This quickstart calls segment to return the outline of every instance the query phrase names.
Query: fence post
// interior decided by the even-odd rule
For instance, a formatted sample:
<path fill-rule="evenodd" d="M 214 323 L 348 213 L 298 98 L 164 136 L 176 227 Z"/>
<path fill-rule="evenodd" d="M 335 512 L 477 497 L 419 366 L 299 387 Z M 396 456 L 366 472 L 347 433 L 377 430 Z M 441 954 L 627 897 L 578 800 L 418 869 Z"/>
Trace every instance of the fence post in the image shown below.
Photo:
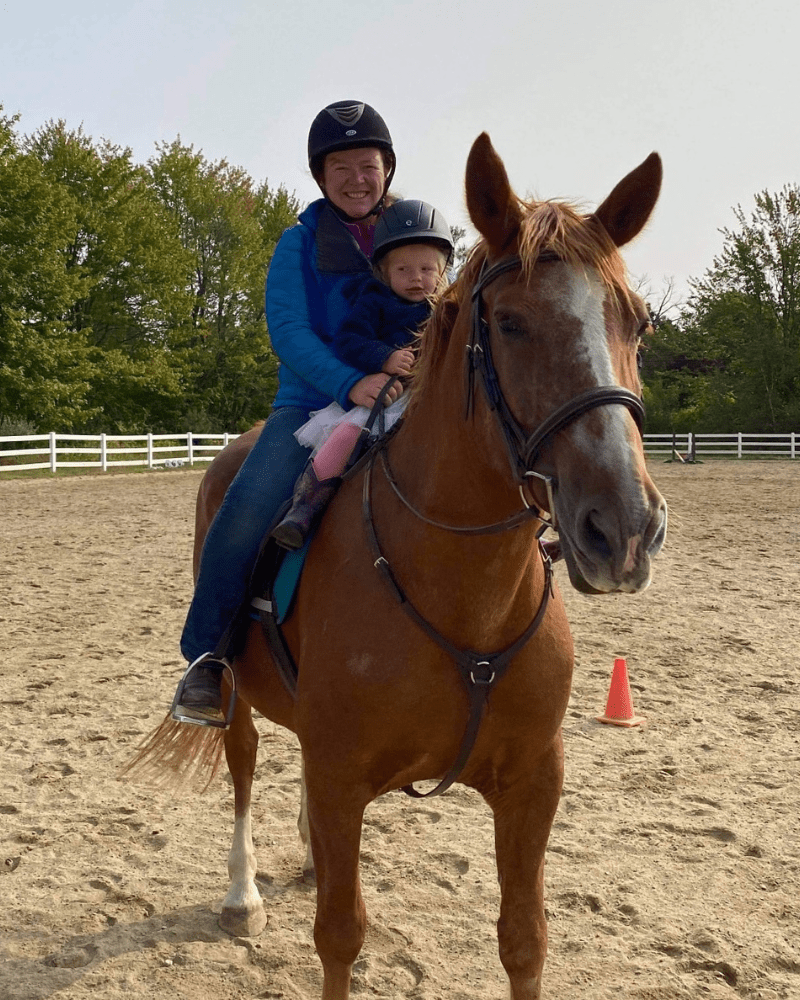
<path fill-rule="evenodd" d="M 57 470 L 56 438 L 56 433 L 52 430 L 49 434 L 49 447 L 50 453 L 49 457 L 50 461 L 50 469 L 51 473 L 55 474 Z"/>
<path fill-rule="evenodd" d="M 738 444 L 737 445 L 737 458 L 741 459 L 743 456 L 743 437 L 742 432 L 738 432 L 737 437 Z"/>
<path fill-rule="evenodd" d="M 101 471 L 107 471 L 107 436 L 105 433 L 101 433 L 100 438 L 100 455 Z"/>
<path fill-rule="evenodd" d="M 791 432 L 790 451 L 790 456 L 793 460 L 796 456 L 796 437 L 795 432 Z"/>
<path fill-rule="evenodd" d="M 191 467 L 193 465 L 194 457 L 193 434 L 190 430 L 187 434 L 187 455 L 188 461 Z"/>
<path fill-rule="evenodd" d="M 153 468 L 153 437 L 152 433 L 148 433 L 147 438 L 147 466 L 150 470 Z"/>

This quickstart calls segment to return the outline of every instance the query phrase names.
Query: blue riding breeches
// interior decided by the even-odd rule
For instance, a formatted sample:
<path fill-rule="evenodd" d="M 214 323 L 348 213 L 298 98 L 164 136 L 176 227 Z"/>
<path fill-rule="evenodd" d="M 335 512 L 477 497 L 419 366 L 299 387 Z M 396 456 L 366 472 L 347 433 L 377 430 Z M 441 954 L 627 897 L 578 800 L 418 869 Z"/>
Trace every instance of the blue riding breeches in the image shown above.
<path fill-rule="evenodd" d="M 273 410 L 258 439 L 227 491 L 205 539 L 198 578 L 181 639 L 181 651 L 189 662 L 214 649 L 246 598 L 249 581 L 263 538 L 284 502 L 292 496 L 294 484 L 308 460 L 310 450 L 298 444 L 293 434 L 309 417 L 308 409 L 288 406 Z"/>

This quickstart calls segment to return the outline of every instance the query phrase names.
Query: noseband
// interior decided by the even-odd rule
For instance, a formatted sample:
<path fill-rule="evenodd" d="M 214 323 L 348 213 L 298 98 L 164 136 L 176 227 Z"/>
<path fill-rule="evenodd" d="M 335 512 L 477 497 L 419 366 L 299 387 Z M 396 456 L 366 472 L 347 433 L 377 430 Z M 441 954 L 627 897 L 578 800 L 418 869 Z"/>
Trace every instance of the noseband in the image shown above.
<path fill-rule="evenodd" d="M 493 360 L 488 322 L 483 318 L 483 290 L 492 282 L 505 273 L 522 267 L 521 257 L 513 256 L 489 266 L 485 262 L 472 292 L 472 305 L 470 339 L 467 345 L 467 417 L 473 412 L 476 371 L 480 374 L 488 403 L 497 418 L 507 450 L 513 474 L 521 486 L 529 477 L 544 480 L 547 493 L 551 527 L 557 527 L 553 498 L 554 478 L 535 471 L 534 467 L 547 440 L 585 413 L 600 406 L 619 404 L 629 408 L 641 435 L 645 413 L 641 397 L 621 386 L 596 386 L 576 395 L 548 416 L 531 435 L 527 435 L 506 402 Z M 554 261 L 560 259 L 555 253 L 545 252 L 539 256 L 538 261 Z"/>

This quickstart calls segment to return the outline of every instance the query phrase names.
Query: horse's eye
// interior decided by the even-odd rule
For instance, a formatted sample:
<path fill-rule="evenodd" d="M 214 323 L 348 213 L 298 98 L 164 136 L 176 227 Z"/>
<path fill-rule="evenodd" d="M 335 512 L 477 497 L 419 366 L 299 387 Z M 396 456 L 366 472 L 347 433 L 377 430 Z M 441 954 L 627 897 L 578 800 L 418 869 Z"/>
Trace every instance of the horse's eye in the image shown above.
<path fill-rule="evenodd" d="M 505 336 L 518 339 L 526 336 L 526 331 L 515 319 L 508 317 L 498 319 L 497 324 L 501 333 Z"/>

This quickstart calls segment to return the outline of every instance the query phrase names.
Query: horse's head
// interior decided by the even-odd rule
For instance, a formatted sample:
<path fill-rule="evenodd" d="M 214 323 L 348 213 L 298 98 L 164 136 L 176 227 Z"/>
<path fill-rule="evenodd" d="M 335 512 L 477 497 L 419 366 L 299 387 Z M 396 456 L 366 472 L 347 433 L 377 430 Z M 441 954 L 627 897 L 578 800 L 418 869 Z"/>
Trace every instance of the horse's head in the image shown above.
<path fill-rule="evenodd" d="M 650 323 L 644 302 L 630 290 L 618 249 L 635 237 L 646 224 L 659 194 L 662 170 L 659 156 L 654 153 L 620 182 L 593 215 L 583 216 L 570 206 L 554 202 L 524 203 L 513 194 L 503 165 L 485 132 L 474 143 L 467 165 L 466 190 L 469 213 L 483 240 L 467 265 L 464 281 L 472 287 L 475 303 L 469 352 L 483 381 L 498 417 L 517 477 L 527 480 L 537 504 L 556 519 L 572 584 L 585 592 L 637 592 L 648 586 L 651 576 L 650 559 L 660 550 L 666 534 L 666 504 L 649 477 L 643 454 L 637 349 Z"/>

